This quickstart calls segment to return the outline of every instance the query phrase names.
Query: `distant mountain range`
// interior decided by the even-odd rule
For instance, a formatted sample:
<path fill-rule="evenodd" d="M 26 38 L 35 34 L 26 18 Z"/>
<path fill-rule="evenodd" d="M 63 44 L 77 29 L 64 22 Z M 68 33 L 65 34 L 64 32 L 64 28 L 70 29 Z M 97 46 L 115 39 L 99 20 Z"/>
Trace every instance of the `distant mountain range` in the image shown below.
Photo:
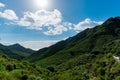
<path fill-rule="evenodd" d="M 5 54 L 12 58 L 16 58 L 19 59 L 24 58 L 35 52 L 36 51 L 34 51 L 30 49 L 25 48 L 19 44 L 15 44 L 13 45 L 7 46 L 0 44 L 0 54 Z"/>
<path fill-rule="evenodd" d="M 15 44 L 8 46 L 11 50 L 12 49 L 23 52 L 31 54 L 35 52 L 34 50 L 27 48 L 24 47 L 17 43 L 18 44 Z"/>

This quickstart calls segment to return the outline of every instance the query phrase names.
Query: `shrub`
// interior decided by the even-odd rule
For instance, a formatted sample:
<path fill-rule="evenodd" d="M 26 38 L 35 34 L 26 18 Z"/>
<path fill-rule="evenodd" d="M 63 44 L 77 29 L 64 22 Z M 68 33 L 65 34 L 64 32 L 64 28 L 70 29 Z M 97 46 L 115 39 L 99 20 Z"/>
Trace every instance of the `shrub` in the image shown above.
<path fill-rule="evenodd" d="M 48 70 L 52 72 L 56 71 L 53 69 L 55 68 L 51 66 L 46 68 L 48 69 Z"/>
<path fill-rule="evenodd" d="M 120 76 L 116 77 L 116 79 L 114 80 L 120 80 Z"/>
<path fill-rule="evenodd" d="M 21 80 L 28 80 L 28 76 L 27 75 L 23 75 L 21 78 Z"/>
<path fill-rule="evenodd" d="M 6 70 L 11 71 L 14 69 L 12 65 L 8 64 L 6 67 Z"/>

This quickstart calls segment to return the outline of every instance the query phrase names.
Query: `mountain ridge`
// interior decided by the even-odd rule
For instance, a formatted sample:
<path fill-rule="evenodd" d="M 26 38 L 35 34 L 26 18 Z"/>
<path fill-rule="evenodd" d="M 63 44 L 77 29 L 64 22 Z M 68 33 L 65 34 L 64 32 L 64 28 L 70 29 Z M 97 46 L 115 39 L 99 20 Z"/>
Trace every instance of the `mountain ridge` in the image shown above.
<path fill-rule="evenodd" d="M 35 51 L 29 48 L 26 48 L 22 46 L 18 43 L 15 44 L 7 46 L 11 49 L 13 49 L 24 52 L 31 54 L 35 52 Z"/>
<path fill-rule="evenodd" d="M 33 62 L 41 59 L 44 58 L 51 56 L 58 53 L 62 51 L 65 52 L 63 51 L 68 51 L 68 54 L 71 50 L 73 52 L 77 52 L 84 53 L 88 52 L 92 53 L 97 52 L 102 52 L 104 53 L 103 45 L 104 45 L 109 42 L 113 41 L 117 39 L 119 39 L 119 35 L 118 33 L 120 32 L 119 27 L 120 29 L 120 24 L 117 23 L 120 23 L 120 17 L 116 17 L 114 18 L 110 18 L 107 20 L 101 25 L 99 25 L 93 28 L 89 29 L 89 28 L 81 32 L 76 35 L 65 40 L 59 42 L 47 48 L 40 49 L 40 50 L 33 54 L 29 57 L 28 56 L 28 60 L 32 61 Z M 63 46 L 61 47 L 59 49 L 59 46 Z M 52 51 L 52 55 L 51 53 Z M 85 46 L 82 46 L 83 45 Z"/>
<path fill-rule="evenodd" d="M 33 53 L 34 53 L 34 51 L 30 49 L 25 48 L 18 44 L 14 44 L 9 46 L 6 46 L 0 43 L 0 54 L 5 54 L 12 58 L 21 59 L 26 57 Z"/>

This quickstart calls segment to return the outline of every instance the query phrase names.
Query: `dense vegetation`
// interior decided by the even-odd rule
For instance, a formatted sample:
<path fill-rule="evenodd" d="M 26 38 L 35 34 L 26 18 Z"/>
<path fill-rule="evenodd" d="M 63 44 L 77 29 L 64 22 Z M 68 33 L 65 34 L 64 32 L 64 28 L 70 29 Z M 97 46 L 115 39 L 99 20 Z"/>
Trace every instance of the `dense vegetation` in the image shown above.
<path fill-rule="evenodd" d="M 67 39 L 59 42 L 49 47 L 41 49 L 23 60 L 19 61 L 15 59 L 11 59 L 4 55 L 1 55 L 0 60 L 0 80 L 120 80 L 120 58 L 119 60 L 120 54 L 120 17 L 115 17 L 117 18 L 111 18 L 106 21 L 101 25 L 95 27 L 91 29 L 87 29 L 74 36 Z M 23 48 L 18 48 L 20 47 L 18 44 L 14 47 L 9 48 L 7 49 L 14 50 L 12 49 L 19 51 L 23 51 Z M 25 52 L 26 53 L 27 52 L 27 48 Z"/>
<path fill-rule="evenodd" d="M 67 61 L 63 63 L 59 64 L 54 64 L 54 63 L 58 63 L 58 61 L 54 61 L 53 66 L 48 64 L 42 65 L 42 67 L 44 66 L 48 66 L 43 68 L 42 68 L 39 66 L 35 66 L 37 65 L 29 63 L 26 61 L 24 61 L 13 59 L 8 58 L 6 55 L 0 55 L 0 80 L 119 80 L 120 78 L 120 63 L 115 59 L 111 53 L 105 54 L 95 54 L 85 53 L 81 55 L 77 55 L 73 57 Z M 73 56 L 72 54 L 71 56 Z"/>
<path fill-rule="evenodd" d="M 59 65 L 55 66 L 56 65 L 52 66 L 54 69 L 54 71 L 50 77 L 50 80 L 119 80 L 120 78 L 120 63 L 119 63 L 116 61 L 115 60 L 111 54 L 100 55 L 100 54 L 98 55 L 84 54 L 80 56 L 77 56 Z"/>
<path fill-rule="evenodd" d="M 44 80 L 45 77 L 47 80 L 47 77 L 46 77 L 49 72 L 50 71 L 41 68 L 33 64 L 28 63 L 27 61 L 23 61 L 9 58 L 8 56 L 4 55 L 0 55 L 0 80 Z"/>

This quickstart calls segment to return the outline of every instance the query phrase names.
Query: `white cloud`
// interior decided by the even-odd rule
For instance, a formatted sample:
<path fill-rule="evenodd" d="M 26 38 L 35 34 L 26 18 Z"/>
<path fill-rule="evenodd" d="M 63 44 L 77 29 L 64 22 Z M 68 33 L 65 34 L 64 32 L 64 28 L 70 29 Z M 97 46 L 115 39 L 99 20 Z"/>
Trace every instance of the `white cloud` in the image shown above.
<path fill-rule="evenodd" d="M 65 31 L 67 31 L 67 29 L 62 23 L 62 15 L 60 11 L 56 9 L 52 11 L 43 10 L 39 10 L 35 12 L 25 12 L 23 18 L 20 19 L 20 21 L 16 21 L 19 26 L 24 26 L 28 28 L 26 29 L 30 29 L 43 30 L 43 28 L 46 28 L 47 29 L 46 33 L 45 31 L 42 32 L 46 35 L 57 35 L 61 34 Z"/>
<path fill-rule="evenodd" d="M 54 28 L 48 28 L 50 29 L 46 32 L 44 32 L 44 34 L 49 35 L 58 35 L 63 33 L 63 31 L 67 31 L 68 29 L 62 25 L 58 25 Z"/>
<path fill-rule="evenodd" d="M 18 20 L 18 18 L 16 14 L 13 10 L 8 9 L 3 12 L 0 12 L 0 18 L 4 18 L 10 20 Z"/>
<path fill-rule="evenodd" d="M 92 20 L 88 18 L 83 21 L 79 22 L 78 24 L 74 24 L 69 22 L 64 22 L 62 17 L 62 13 L 58 10 L 56 9 L 52 11 L 43 10 L 39 10 L 34 12 L 29 12 L 31 11 L 24 12 L 24 14 L 22 18 L 20 18 L 16 15 L 15 11 L 8 9 L 7 9 L 2 12 L 0 12 L 0 18 L 4 18 L 5 19 L 10 20 L 10 22 L 4 24 L 11 25 L 17 25 L 26 27 L 27 29 L 31 29 L 40 30 L 44 33 L 42 34 L 49 35 L 59 35 L 63 33 L 64 32 L 68 32 L 66 31 L 72 30 L 78 32 L 76 31 L 81 31 L 87 28 L 91 28 L 97 25 L 99 25 L 103 23 L 102 21 L 96 22 L 98 21 L 92 21 Z M 0 7 L 4 7 L 6 6 L 2 3 L 0 3 Z"/>
<path fill-rule="evenodd" d="M 43 27 L 44 26 L 54 26 L 60 24 L 62 20 L 62 16 L 60 12 L 60 10 L 59 12 L 56 8 L 54 11 L 40 10 L 37 11 L 33 13 L 34 12 L 25 12 L 23 18 L 20 19 L 20 21 L 18 21 L 18 24 L 21 26 L 25 26 L 32 27 L 33 30 L 33 28 L 37 29 L 38 28 L 39 29 Z"/>
<path fill-rule="evenodd" d="M 99 22 L 95 21 L 90 20 L 92 19 L 86 18 L 85 20 L 80 22 L 76 25 L 75 26 L 74 30 L 79 31 L 80 31 L 84 30 L 88 28 L 92 28 L 96 26 L 97 25 L 99 25 L 103 23 L 102 21 L 97 21 Z"/>
<path fill-rule="evenodd" d="M 0 8 L 5 7 L 5 4 L 4 4 L 0 2 Z"/>
<path fill-rule="evenodd" d="M 75 24 L 68 22 L 63 22 L 63 24 L 61 25 L 63 25 L 69 29 L 70 30 L 72 30 L 74 28 Z"/>

